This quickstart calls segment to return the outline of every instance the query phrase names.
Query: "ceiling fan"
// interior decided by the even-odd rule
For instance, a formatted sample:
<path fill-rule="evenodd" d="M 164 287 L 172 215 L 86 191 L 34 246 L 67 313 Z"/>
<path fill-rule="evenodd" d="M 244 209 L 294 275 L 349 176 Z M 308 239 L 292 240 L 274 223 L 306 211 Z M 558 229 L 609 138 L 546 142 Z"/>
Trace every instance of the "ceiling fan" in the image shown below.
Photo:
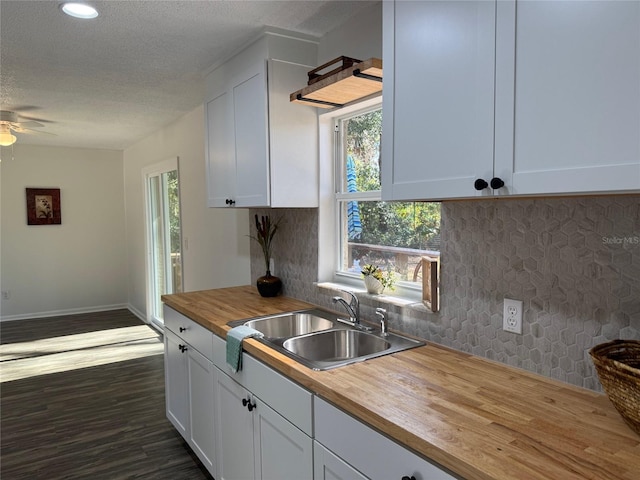
<path fill-rule="evenodd" d="M 41 128 L 45 126 L 37 121 L 23 117 L 12 111 L 0 110 L 0 146 L 9 146 L 15 143 L 17 139 L 13 132 L 31 134 L 37 134 L 54 135 L 50 133 L 34 130 L 34 128 Z"/>

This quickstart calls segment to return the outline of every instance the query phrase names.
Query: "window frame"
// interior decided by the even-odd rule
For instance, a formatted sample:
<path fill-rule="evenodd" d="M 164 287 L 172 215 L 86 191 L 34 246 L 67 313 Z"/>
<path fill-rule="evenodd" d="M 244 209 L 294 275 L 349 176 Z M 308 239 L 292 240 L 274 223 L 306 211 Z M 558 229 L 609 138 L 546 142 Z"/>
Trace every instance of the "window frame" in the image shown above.
<path fill-rule="evenodd" d="M 369 112 L 382 109 L 382 96 L 378 96 L 357 104 L 332 110 L 319 115 L 320 200 L 319 217 L 318 282 L 330 282 L 354 289 L 365 290 L 361 274 L 348 272 L 340 269 L 342 250 L 341 240 L 343 236 L 340 208 L 342 202 L 353 200 L 362 201 L 383 201 L 381 190 L 366 192 L 343 192 L 343 180 L 342 175 L 344 164 L 342 137 L 336 126 L 346 119 Z M 418 283 L 398 281 L 393 291 L 385 290 L 384 296 L 397 297 L 414 301 L 422 301 L 422 285 Z"/>

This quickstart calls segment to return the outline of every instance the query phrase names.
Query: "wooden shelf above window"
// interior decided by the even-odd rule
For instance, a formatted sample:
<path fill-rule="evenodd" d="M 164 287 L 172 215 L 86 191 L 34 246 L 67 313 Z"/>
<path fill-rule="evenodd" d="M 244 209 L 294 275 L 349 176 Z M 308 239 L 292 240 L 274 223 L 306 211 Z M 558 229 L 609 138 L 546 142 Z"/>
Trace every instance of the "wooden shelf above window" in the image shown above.
<path fill-rule="evenodd" d="M 382 91 L 382 59 L 372 58 L 353 65 L 307 86 L 291 94 L 289 101 L 322 108 L 331 108 L 340 107 Z"/>

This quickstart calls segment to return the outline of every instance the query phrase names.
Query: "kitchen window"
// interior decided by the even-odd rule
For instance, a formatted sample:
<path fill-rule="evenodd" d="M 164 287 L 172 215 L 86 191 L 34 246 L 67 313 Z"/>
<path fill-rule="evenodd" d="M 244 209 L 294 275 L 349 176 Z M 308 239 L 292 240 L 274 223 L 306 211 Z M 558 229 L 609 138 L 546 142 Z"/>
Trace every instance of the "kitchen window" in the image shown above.
<path fill-rule="evenodd" d="M 382 161 L 380 151 L 382 127 L 382 110 L 379 102 L 371 106 L 332 117 L 334 173 L 333 192 L 334 231 L 337 253 L 335 257 L 336 268 L 334 281 L 362 286 L 361 268 L 366 264 L 375 264 L 394 275 L 396 291 L 385 290 L 385 294 L 397 294 L 401 296 L 413 296 L 422 291 L 422 258 L 426 256 L 437 256 L 440 248 L 440 204 L 431 202 L 385 202 L 381 200 L 380 166 Z"/>

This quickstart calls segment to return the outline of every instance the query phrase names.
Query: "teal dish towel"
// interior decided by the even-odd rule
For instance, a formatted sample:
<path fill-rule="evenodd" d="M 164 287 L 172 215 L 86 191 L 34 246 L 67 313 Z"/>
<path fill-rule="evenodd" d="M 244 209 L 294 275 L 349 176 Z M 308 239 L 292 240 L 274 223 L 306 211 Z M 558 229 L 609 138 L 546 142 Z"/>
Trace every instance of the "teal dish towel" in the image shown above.
<path fill-rule="evenodd" d="M 232 328 L 227 334 L 226 341 L 226 361 L 234 373 L 239 372 L 242 368 L 242 341 L 246 338 L 260 338 L 264 335 L 259 331 L 244 325 Z"/>

